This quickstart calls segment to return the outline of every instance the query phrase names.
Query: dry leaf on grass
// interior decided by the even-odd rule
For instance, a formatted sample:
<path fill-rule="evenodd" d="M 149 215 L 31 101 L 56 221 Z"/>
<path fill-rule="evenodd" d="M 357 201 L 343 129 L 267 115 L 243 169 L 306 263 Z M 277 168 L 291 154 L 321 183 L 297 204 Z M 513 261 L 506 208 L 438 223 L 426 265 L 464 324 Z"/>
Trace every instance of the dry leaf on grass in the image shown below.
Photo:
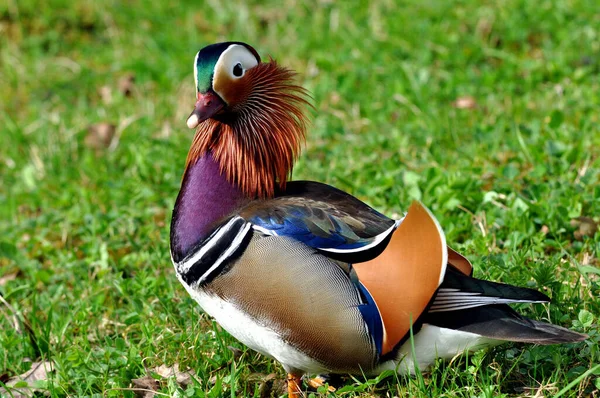
<path fill-rule="evenodd" d="M 230 346 L 226 347 L 233 353 L 234 360 L 237 360 L 242 356 L 243 352 L 243 351 L 238 348 L 235 347 L 230 345 Z"/>
<path fill-rule="evenodd" d="M 267 374 L 259 373 L 253 373 L 249 375 L 248 380 L 259 384 L 259 397 L 262 398 L 270 397 L 273 389 L 273 385 L 276 378 L 276 374 L 274 373 Z"/>
<path fill-rule="evenodd" d="M 463 97 L 459 97 L 452 103 L 453 107 L 460 109 L 472 109 L 476 108 L 477 104 L 475 98 L 471 96 L 461 96 Z"/>
<path fill-rule="evenodd" d="M 98 93 L 101 99 L 104 104 L 109 105 L 113 102 L 112 91 L 112 90 L 109 86 L 105 85 L 106 86 L 101 86 L 98 91 Z"/>
<path fill-rule="evenodd" d="M 161 378 L 159 379 L 155 378 L 148 374 L 140 378 L 132 380 L 133 387 L 140 390 L 135 390 L 137 395 L 143 398 L 150 398 L 156 395 L 154 392 L 158 391 L 163 383 L 164 379 L 174 377 L 179 386 L 184 389 L 192 383 L 192 378 L 196 376 L 194 370 L 180 371 L 179 366 L 176 362 L 173 366 L 161 365 L 153 369 L 146 370 L 155 374 Z"/>
<path fill-rule="evenodd" d="M 175 377 L 178 384 L 183 387 L 187 387 L 190 383 L 191 385 L 192 378 L 195 374 L 192 370 L 188 370 L 183 372 L 179 370 L 179 366 L 177 362 L 171 367 L 162 365 L 154 369 L 157 374 L 164 378 Z"/>
<path fill-rule="evenodd" d="M 571 226 L 579 228 L 574 232 L 574 236 L 577 240 L 581 240 L 584 236 L 593 237 L 598 230 L 598 224 L 593 219 L 589 217 L 582 216 L 571 220 L 570 222 Z"/>
<path fill-rule="evenodd" d="M 129 73 L 118 80 L 117 87 L 118 91 L 126 97 L 131 97 L 133 93 L 135 86 L 135 76 L 133 73 Z M 113 103 L 113 88 L 107 85 L 103 85 L 98 90 L 98 94 L 104 104 L 109 105 Z"/>
<path fill-rule="evenodd" d="M 44 361 L 40 362 L 33 362 L 30 370 L 21 375 L 10 378 L 5 384 L 8 389 L 0 388 L 0 395 L 6 394 L 15 398 L 24 398 L 33 397 L 35 392 L 41 390 L 40 387 L 41 382 L 47 381 L 50 373 L 54 371 L 53 363 L 50 361 Z M 7 394 L 9 390 L 11 394 Z"/>
<path fill-rule="evenodd" d="M 92 149 L 104 149 L 109 147 L 115 134 L 116 130 L 116 126 L 110 123 L 103 122 L 88 126 L 88 133 L 85 138 L 84 142 L 86 146 Z"/>
<path fill-rule="evenodd" d="M 135 389 L 136 387 L 135 394 L 143 398 L 151 398 L 155 396 L 154 391 L 157 391 L 160 387 L 160 383 L 155 379 L 148 375 L 142 377 L 137 379 L 132 379 L 132 383 Z"/>
<path fill-rule="evenodd" d="M 131 73 L 119 79 L 118 86 L 119 91 L 125 96 L 128 97 L 132 95 L 135 84 L 135 75 Z"/>
<path fill-rule="evenodd" d="M 0 276 L 0 286 L 3 286 L 8 282 L 16 279 L 19 274 L 19 271 L 15 272 L 12 272 L 2 276 L 1 278 Z"/>

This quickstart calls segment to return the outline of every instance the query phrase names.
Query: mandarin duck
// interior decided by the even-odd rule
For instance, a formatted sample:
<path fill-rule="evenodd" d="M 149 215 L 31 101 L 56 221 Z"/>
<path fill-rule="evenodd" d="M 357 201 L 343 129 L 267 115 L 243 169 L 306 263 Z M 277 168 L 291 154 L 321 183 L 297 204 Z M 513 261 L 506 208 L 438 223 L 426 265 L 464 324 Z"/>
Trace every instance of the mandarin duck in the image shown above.
<path fill-rule="evenodd" d="M 458 354 L 509 341 L 548 344 L 581 341 L 586 336 L 552 324 L 526 318 L 507 305 L 511 303 L 548 303 L 549 297 L 537 291 L 473 278 L 471 262 L 447 246 L 445 236 L 437 220 L 420 202 L 413 203 L 404 217 L 392 220 L 351 195 L 326 184 L 309 181 L 287 181 L 308 127 L 304 110 L 309 105 L 307 91 L 294 83 L 294 73 L 271 59 L 264 63 L 254 48 L 240 41 L 211 44 L 198 52 L 193 63 L 197 100 L 186 125 L 196 131 L 188 154 L 180 191 L 174 206 L 170 235 L 171 255 L 178 279 L 197 303 L 227 331 L 250 348 L 279 361 L 288 374 L 288 394 L 300 394 L 302 375 L 330 373 L 376 374 L 390 368 L 405 374 L 425 369 L 438 358 L 451 358 Z"/>

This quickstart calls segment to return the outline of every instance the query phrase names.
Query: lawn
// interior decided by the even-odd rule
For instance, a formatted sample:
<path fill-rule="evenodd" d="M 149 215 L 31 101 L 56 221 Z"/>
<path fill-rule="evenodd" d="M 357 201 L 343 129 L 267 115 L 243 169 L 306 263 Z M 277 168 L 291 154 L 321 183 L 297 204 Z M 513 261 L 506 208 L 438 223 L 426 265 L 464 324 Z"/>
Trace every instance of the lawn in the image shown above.
<path fill-rule="evenodd" d="M 16 385 L 36 387 L 38 396 L 134 396 L 136 387 L 171 396 L 281 396 L 285 371 L 276 363 L 243 347 L 200 310 L 176 279 L 169 255 L 169 222 L 192 133 L 184 123 L 194 104 L 192 61 L 199 48 L 214 41 L 242 40 L 297 71 L 299 82 L 312 92 L 315 108 L 304 152 L 294 171 L 294 178 L 327 182 L 352 193 L 388 215 L 400 214 L 415 198 L 425 203 L 439 219 L 451 244 L 473 260 L 475 276 L 539 289 L 552 297 L 552 304 L 520 306 L 520 312 L 590 334 L 587 342 L 558 346 L 507 345 L 437 365 L 428 373 L 409 378 L 386 374 L 372 380 L 359 375 L 330 380 L 342 397 L 510 397 L 523 396 L 600 397 L 600 232 L 600 7 L 596 0 L 414 1 L 347 2 L 294 0 L 278 1 L 125 1 L 10 0 L 0 3 L 0 289 L 0 385 L 16 394 L 15 379 L 40 362 L 52 364 L 54 370 Z"/>

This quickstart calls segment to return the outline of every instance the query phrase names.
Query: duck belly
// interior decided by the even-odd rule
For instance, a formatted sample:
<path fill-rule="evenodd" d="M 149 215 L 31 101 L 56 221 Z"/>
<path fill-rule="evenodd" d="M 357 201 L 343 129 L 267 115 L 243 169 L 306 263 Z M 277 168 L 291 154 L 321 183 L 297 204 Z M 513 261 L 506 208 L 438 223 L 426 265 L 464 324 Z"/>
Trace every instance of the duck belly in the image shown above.
<path fill-rule="evenodd" d="M 424 371 L 435 363 L 436 359 L 451 359 L 460 354 L 466 352 L 473 352 L 483 348 L 495 346 L 502 343 L 504 341 L 492 339 L 476 334 L 427 324 L 423 324 L 419 332 L 413 337 L 413 341 L 407 340 L 401 347 L 398 352 L 396 359 L 387 361 L 379 366 L 374 373 L 379 373 L 385 370 L 394 370 L 402 374 L 415 374 L 417 367 L 420 371 Z"/>

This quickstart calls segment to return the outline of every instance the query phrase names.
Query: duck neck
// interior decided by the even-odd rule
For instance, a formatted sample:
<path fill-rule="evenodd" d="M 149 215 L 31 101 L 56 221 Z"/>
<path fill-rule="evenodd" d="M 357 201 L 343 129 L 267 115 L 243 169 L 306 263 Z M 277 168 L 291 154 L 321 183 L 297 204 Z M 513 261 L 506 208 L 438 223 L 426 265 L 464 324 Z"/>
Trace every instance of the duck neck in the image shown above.
<path fill-rule="evenodd" d="M 230 214 L 248 200 L 239 188 L 231 184 L 221 172 L 219 167 L 210 152 L 199 158 L 195 163 L 189 165 L 184 174 L 181 188 L 174 207 L 171 224 L 171 254 L 174 261 L 179 261 L 186 257 L 193 248 L 206 237 L 222 218 Z"/>

